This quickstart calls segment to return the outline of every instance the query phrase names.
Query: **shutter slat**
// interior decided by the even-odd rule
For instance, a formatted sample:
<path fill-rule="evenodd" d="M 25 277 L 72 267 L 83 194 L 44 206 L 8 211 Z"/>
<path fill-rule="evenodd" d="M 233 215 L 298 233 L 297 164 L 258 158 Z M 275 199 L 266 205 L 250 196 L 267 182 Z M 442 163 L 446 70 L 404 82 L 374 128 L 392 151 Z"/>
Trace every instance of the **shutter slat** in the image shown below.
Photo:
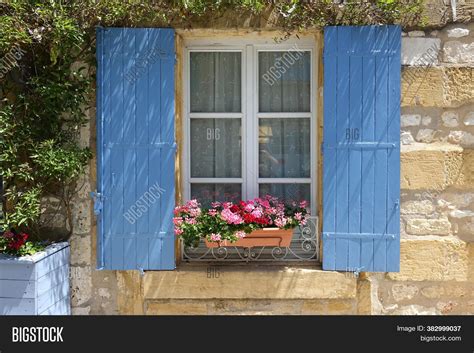
<path fill-rule="evenodd" d="M 399 211 L 395 204 L 399 202 L 400 150 L 399 136 L 400 102 L 400 50 L 401 34 L 399 26 L 374 26 L 348 27 L 327 27 L 325 31 L 324 74 L 324 132 L 323 181 L 323 269 L 350 271 L 399 271 Z"/>
<path fill-rule="evenodd" d="M 98 116 L 98 129 L 103 135 L 98 148 L 99 193 L 103 195 L 103 210 L 99 217 L 98 239 L 99 243 L 98 261 L 103 269 L 138 269 L 143 270 L 158 269 L 174 269 L 174 237 L 172 223 L 172 209 L 174 205 L 174 63 L 174 34 L 173 29 L 139 28 L 99 28 L 97 50 L 99 71 L 98 80 L 98 101 L 102 102 Z"/>

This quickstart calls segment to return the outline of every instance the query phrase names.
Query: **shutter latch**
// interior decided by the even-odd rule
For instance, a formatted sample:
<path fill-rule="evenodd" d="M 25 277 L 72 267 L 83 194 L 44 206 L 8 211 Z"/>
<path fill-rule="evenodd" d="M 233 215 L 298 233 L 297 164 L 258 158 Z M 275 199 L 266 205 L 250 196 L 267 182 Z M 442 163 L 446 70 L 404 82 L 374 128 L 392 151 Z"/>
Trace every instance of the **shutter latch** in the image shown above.
<path fill-rule="evenodd" d="M 94 202 L 94 213 L 95 215 L 99 215 L 101 213 L 103 206 L 103 199 L 105 198 L 102 194 L 97 192 L 98 191 L 93 191 L 95 192 L 91 192 L 90 195 Z"/>

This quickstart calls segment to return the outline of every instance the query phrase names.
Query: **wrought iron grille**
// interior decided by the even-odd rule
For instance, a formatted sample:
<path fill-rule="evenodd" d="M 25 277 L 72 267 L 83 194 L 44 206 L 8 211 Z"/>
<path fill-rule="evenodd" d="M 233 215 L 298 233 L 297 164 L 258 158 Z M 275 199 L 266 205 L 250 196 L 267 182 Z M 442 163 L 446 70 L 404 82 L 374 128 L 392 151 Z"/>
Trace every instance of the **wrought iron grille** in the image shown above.
<path fill-rule="evenodd" d="M 276 261 L 281 262 L 286 262 L 319 261 L 319 246 L 318 217 L 309 217 L 306 225 L 295 229 L 290 247 L 257 247 L 247 248 L 231 246 L 227 247 L 207 248 L 203 240 L 198 247 L 193 248 L 183 246 L 182 251 L 182 260 L 189 262 L 199 261 L 208 262 L 267 262 L 271 263 Z"/>

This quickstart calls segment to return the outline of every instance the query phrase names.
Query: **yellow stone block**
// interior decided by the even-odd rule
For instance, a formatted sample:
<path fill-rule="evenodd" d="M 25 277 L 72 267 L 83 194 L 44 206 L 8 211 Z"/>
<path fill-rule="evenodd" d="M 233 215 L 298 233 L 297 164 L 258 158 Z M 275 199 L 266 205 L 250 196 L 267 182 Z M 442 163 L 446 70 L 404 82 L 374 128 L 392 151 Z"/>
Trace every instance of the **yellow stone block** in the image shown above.
<path fill-rule="evenodd" d="M 450 280 L 459 281 L 466 281 L 468 278 L 468 251 L 466 243 L 456 238 L 446 238 L 432 237 L 428 236 L 420 240 L 410 239 L 401 239 L 401 246 L 400 262 L 401 268 L 399 273 L 387 273 L 389 279 L 400 281 L 446 281 Z"/>
<path fill-rule="evenodd" d="M 403 146 L 401 153 L 401 189 L 415 190 L 420 189 L 441 191 L 447 187 L 456 183 L 465 183 L 459 180 L 463 163 L 463 149 L 459 146 L 448 144 L 415 144 L 411 145 Z"/>
<path fill-rule="evenodd" d="M 146 304 L 146 315 L 206 315 L 208 311 L 206 301 L 175 300 L 160 300 L 158 301 L 148 301 Z"/>
<path fill-rule="evenodd" d="M 145 299 L 273 299 L 323 299 L 354 298 L 356 294 L 356 279 L 347 277 L 344 273 L 328 271 L 323 271 L 317 267 L 289 268 L 278 266 L 223 266 L 219 268 L 219 277 L 208 277 L 207 266 L 189 265 L 180 265 L 176 271 L 148 271 L 144 277 L 144 293 Z"/>
<path fill-rule="evenodd" d="M 401 92 L 401 106 L 413 106 L 418 105 L 430 107 L 441 107 L 445 104 L 444 100 L 443 83 L 444 76 L 442 68 L 426 67 L 410 67 L 402 69 Z"/>

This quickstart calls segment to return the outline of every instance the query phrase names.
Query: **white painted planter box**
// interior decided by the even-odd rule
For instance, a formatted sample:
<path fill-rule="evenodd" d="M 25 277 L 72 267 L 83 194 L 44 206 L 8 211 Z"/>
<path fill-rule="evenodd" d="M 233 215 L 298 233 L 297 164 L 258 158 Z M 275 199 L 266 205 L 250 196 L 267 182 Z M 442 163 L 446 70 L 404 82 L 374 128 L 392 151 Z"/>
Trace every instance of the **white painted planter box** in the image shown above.
<path fill-rule="evenodd" d="M 70 248 L 67 242 L 51 244 L 46 249 L 31 256 L 19 257 L 12 257 L 4 254 L 0 255 L 0 315 L 70 315 L 70 300 L 69 267 Z"/>

